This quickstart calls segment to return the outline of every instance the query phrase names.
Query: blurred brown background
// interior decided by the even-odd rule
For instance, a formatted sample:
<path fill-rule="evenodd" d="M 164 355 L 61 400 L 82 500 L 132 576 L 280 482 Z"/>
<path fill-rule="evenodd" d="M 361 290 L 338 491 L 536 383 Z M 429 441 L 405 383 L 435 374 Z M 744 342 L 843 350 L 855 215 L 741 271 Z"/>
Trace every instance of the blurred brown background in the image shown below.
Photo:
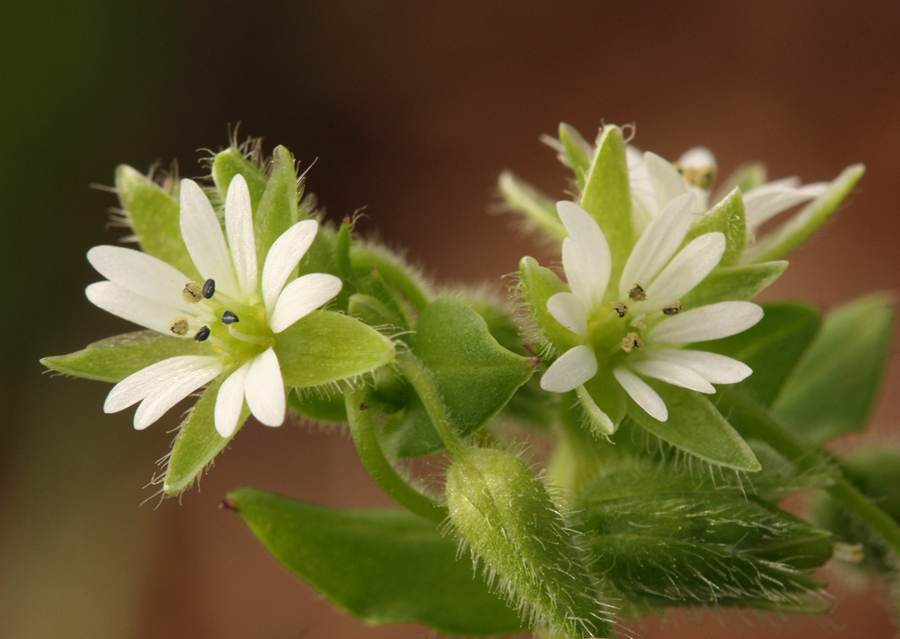
<path fill-rule="evenodd" d="M 827 307 L 873 290 L 898 288 L 900 224 L 896 202 L 900 121 L 900 4 L 892 1 L 853 3 L 771 0 L 751 2 L 384 2 L 139 2 L 38 0 L 0 3 L 0 195 L 0 280 L 2 284 L 2 418 L 0 425 L 0 636 L 15 638 L 226 638 L 431 637 L 422 627 L 368 628 L 342 615 L 273 562 L 234 515 L 216 509 L 226 491 L 248 483 L 323 504 L 362 506 L 390 504 L 364 474 L 346 437 L 289 424 L 272 430 L 251 422 L 196 490 L 160 503 L 147 483 L 173 437 L 177 414 L 141 433 L 133 432 L 130 412 L 107 417 L 100 409 L 109 385 L 43 376 L 38 357 L 68 352 L 127 327 L 87 303 L 82 288 L 98 278 L 83 258 L 88 247 L 116 241 L 121 232 L 104 226 L 115 197 L 88 185 L 111 185 L 115 164 L 128 163 L 142 170 L 177 158 L 183 176 L 200 175 L 197 149 L 226 146 L 228 126 L 241 121 L 240 133 L 287 145 L 305 165 L 318 158 L 307 182 L 336 220 L 365 206 L 364 232 L 378 232 L 446 282 L 497 282 L 536 246 L 509 230 L 509 217 L 486 214 L 496 202 L 495 179 L 505 167 L 562 198 L 566 173 L 537 138 L 565 119 L 592 137 L 602 122 L 637 123 L 636 145 L 672 158 L 696 143 L 713 149 L 725 174 L 749 158 L 765 160 L 773 178 L 797 174 L 807 181 L 831 179 L 848 163 L 865 162 L 869 170 L 840 219 L 794 256 L 792 267 L 765 297 L 800 297 Z M 891 637 L 896 632 L 879 586 L 839 583 L 832 590 L 838 601 L 827 618 L 791 620 L 738 614 L 673 616 L 632 626 L 642 637 Z M 898 440 L 900 367 L 894 362 L 875 422 L 875 438 Z"/>

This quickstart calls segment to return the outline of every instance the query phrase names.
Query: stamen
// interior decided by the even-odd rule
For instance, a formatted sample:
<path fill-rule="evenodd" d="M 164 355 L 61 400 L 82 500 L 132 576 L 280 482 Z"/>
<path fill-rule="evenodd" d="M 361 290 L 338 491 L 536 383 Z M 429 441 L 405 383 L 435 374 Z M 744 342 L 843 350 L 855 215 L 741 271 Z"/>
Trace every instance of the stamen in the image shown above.
<path fill-rule="evenodd" d="M 174 335 L 183 336 L 187 334 L 189 327 L 189 323 L 187 317 L 176 317 L 169 323 L 169 329 Z"/>
<path fill-rule="evenodd" d="M 628 306 L 623 302 L 618 302 L 613 306 L 613 310 L 617 313 L 620 318 L 625 316 L 628 310 Z"/>
<path fill-rule="evenodd" d="M 192 304 L 199 302 L 201 299 L 203 290 L 199 284 L 195 282 L 188 282 L 184 287 L 182 294 L 183 298 L 187 303 Z"/>
<path fill-rule="evenodd" d="M 675 315 L 679 313 L 683 310 L 683 306 L 680 301 L 676 301 L 662 309 L 663 314 L 668 315 Z"/>
<path fill-rule="evenodd" d="M 272 342 L 271 338 L 260 336 L 248 335 L 240 332 L 232 325 L 228 325 L 229 333 L 236 339 L 249 343 L 263 345 L 270 345 Z"/>
<path fill-rule="evenodd" d="M 194 336 L 194 340 L 198 342 L 205 341 L 210 335 L 211 331 L 208 326 L 204 326 L 198 330 Z"/>
<path fill-rule="evenodd" d="M 236 314 L 229 310 L 225 310 L 222 316 L 222 323 L 229 325 L 239 322 L 239 318 Z"/>
<path fill-rule="evenodd" d="M 201 292 L 203 298 L 208 299 L 212 298 L 215 292 L 215 281 L 212 279 L 207 279 L 203 285 Z"/>
<path fill-rule="evenodd" d="M 628 353 L 635 349 L 640 349 L 643 347 L 643 343 L 639 336 L 636 332 L 630 332 L 622 339 L 622 350 Z"/>
<path fill-rule="evenodd" d="M 674 166 L 687 182 L 705 190 L 709 190 L 717 174 L 717 167 L 711 166 L 690 168 L 681 166 L 677 163 L 674 163 Z"/>
<path fill-rule="evenodd" d="M 643 287 L 639 283 L 635 283 L 634 287 L 629 291 L 629 297 L 634 300 L 639 302 L 646 300 L 646 293 Z"/>

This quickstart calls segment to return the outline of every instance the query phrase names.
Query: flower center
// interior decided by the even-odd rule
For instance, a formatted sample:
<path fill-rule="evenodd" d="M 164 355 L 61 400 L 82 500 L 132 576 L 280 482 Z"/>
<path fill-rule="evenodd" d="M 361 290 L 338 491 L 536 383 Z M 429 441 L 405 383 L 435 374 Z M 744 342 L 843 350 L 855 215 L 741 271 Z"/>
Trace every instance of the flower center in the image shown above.
<path fill-rule="evenodd" d="M 629 300 L 605 303 L 589 318 L 588 325 L 589 344 L 593 349 L 600 365 L 614 367 L 623 363 L 625 358 L 637 356 L 644 347 L 644 336 L 649 328 L 656 325 L 666 317 L 678 314 L 684 309 L 680 301 L 675 301 L 666 305 L 661 309 L 648 314 L 642 309 L 647 298 L 645 288 L 637 282 L 629 292 Z"/>

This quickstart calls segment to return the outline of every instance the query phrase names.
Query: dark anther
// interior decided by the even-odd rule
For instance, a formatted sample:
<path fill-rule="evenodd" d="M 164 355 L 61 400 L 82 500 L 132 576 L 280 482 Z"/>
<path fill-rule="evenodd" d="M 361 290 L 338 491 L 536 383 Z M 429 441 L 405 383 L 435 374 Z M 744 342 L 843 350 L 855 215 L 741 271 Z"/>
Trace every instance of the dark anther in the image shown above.
<path fill-rule="evenodd" d="M 646 293 L 642 286 L 636 283 L 633 288 L 629 292 L 629 297 L 636 301 L 642 301 L 646 300 Z"/>
<path fill-rule="evenodd" d="M 228 325 L 238 323 L 239 319 L 236 314 L 229 310 L 225 310 L 222 316 L 222 323 Z"/>
<path fill-rule="evenodd" d="M 663 308 L 662 311 L 665 315 L 675 315 L 683 310 L 683 305 L 679 302 L 675 302 Z"/>
<path fill-rule="evenodd" d="M 613 306 L 613 310 L 617 313 L 620 318 L 625 316 L 628 310 L 627 305 L 623 302 L 618 302 Z"/>
<path fill-rule="evenodd" d="M 207 279 L 203 285 L 202 290 L 202 296 L 204 299 L 208 299 L 212 298 L 215 292 L 215 281 L 212 279 Z"/>
<path fill-rule="evenodd" d="M 209 337 L 211 332 L 209 326 L 204 326 L 198 330 L 193 339 L 199 342 L 205 341 Z"/>

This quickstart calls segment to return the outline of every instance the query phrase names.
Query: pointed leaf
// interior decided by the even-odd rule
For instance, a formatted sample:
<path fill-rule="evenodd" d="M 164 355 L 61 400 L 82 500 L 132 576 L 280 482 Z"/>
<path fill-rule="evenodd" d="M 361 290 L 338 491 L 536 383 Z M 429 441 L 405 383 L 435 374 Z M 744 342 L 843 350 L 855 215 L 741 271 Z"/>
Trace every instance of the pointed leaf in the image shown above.
<path fill-rule="evenodd" d="M 181 424 L 168 461 L 163 487 L 165 494 L 174 495 L 186 489 L 227 445 L 234 436 L 223 438 L 217 432 L 214 421 L 214 411 L 218 390 L 225 378 L 224 374 L 209 385 Z M 248 417 L 249 411 L 245 401 L 235 430 L 236 434 Z"/>
<path fill-rule="evenodd" d="M 496 595 L 491 593 L 481 577 L 473 574 L 471 561 L 458 556 L 456 541 L 440 533 L 434 524 L 405 511 L 391 510 L 341 510 L 315 506 L 251 488 L 245 488 L 227 495 L 227 504 L 238 512 L 250 529 L 276 559 L 297 577 L 306 581 L 342 610 L 370 624 L 401 623 L 421 623 L 443 633 L 468 636 L 486 636 L 510 634 L 523 630 L 517 614 Z"/>
<path fill-rule="evenodd" d="M 150 365 L 168 358 L 183 355 L 210 355 L 214 352 L 209 344 L 199 343 L 192 339 L 186 339 L 169 336 L 148 330 L 122 334 L 90 344 L 84 349 L 67 355 L 46 357 L 41 360 L 42 365 L 64 374 L 89 379 L 116 383 L 128 376 Z"/>
<path fill-rule="evenodd" d="M 718 268 L 708 275 L 703 281 L 681 299 L 682 304 L 688 309 L 723 301 L 746 301 L 751 299 L 779 278 L 784 272 L 788 266 L 788 261 L 777 261 L 745 266 L 735 266 Z"/>
<path fill-rule="evenodd" d="M 686 452 L 710 463 L 738 470 L 758 471 L 761 467 L 752 450 L 728 422 L 716 409 L 707 397 L 702 394 L 651 379 L 644 380 L 662 397 L 668 410 L 668 420 L 664 422 L 658 421 L 649 415 L 629 398 L 628 403 L 628 415 L 638 424 L 661 439 Z"/>
<path fill-rule="evenodd" d="M 561 242 L 568 235 L 557 214 L 553 200 L 519 178 L 509 171 L 503 171 L 499 177 L 498 185 L 502 195 L 506 202 L 510 207 L 524 216 L 526 224 L 544 232 L 553 242 Z"/>
<path fill-rule="evenodd" d="M 740 190 L 734 189 L 708 212 L 701 219 L 688 233 L 683 243 L 685 245 L 695 238 L 710 232 L 720 232 L 724 234 L 726 239 L 726 249 L 719 263 L 720 268 L 736 264 L 744 249 L 747 235 L 745 217 L 745 212 Z"/>
<path fill-rule="evenodd" d="M 890 346 L 894 316 L 892 299 L 886 294 L 876 294 L 849 303 L 827 314 L 820 332 L 803 356 L 772 406 L 773 413 L 806 440 L 821 443 L 839 435 L 864 430 L 877 398 Z"/>
<path fill-rule="evenodd" d="M 240 174 L 245 178 L 250 192 L 252 210 L 257 211 L 268 184 L 268 177 L 264 171 L 258 167 L 256 163 L 250 160 L 237 147 L 231 147 L 216 154 L 212 166 L 212 176 L 220 196 L 220 201 L 224 203 L 228 188 L 235 175 Z"/>
<path fill-rule="evenodd" d="M 559 140 L 563 146 L 568 164 L 575 174 L 576 184 L 580 190 L 584 190 L 586 179 L 591 167 L 591 161 L 594 150 L 575 128 L 563 122 L 559 126 Z"/>
<path fill-rule="evenodd" d="M 752 375 L 740 383 L 730 386 L 738 391 L 747 393 L 765 406 L 770 406 L 817 334 L 821 325 L 821 315 L 813 306 L 791 302 L 778 302 L 763 304 L 764 316 L 755 326 L 736 335 L 722 339 L 693 345 L 692 347 L 726 355 L 745 363 L 754 371 Z"/>
<path fill-rule="evenodd" d="M 351 317 L 328 311 L 314 311 L 278 334 L 275 349 L 286 385 L 300 388 L 323 385 L 368 373 L 392 361 L 395 354 L 394 345 L 389 339 L 363 323 Z"/>
<path fill-rule="evenodd" d="M 831 183 L 826 192 L 811 202 L 755 245 L 748 248 L 740 260 L 742 264 L 765 262 L 780 259 L 807 239 L 841 204 L 862 176 L 865 170 L 864 165 L 858 164 L 847 168 Z"/>
<path fill-rule="evenodd" d="M 116 170 L 115 183 L 121 206 L 143 251 L 173 266 L 185 274 L 199 281 L 200 277 L 191 259 L 181 235 L 180 224 L 180 207 L 178 201 L 174 195 L 128 165 L 120 165 Z"/>
<path fill-rule="evenodd" d="M 631 197 L 625 147 L 621 129 L 613 125 L 607 125 L 603 129 L 596 145 L 596 149 L 581 197 L 580 204 L 598 223 L 608 241 L 612 257 L 613 268 L 609 283 L 610 290 L 617 290 L 620 275 L 634 244 L 635 239 L 631 211 Z"/>
<path fill-rule="evenodd" d="M 298 205 L 299 197 L 294 159 L 288 150 L 281 145 L 274 149 L 272 168 L 265 190 L 254 213 L 254 228 L 258 261 L 260 265 L 264 264 L 269 249 L 278 237 L 294 224 L 301 220 Z"/>

